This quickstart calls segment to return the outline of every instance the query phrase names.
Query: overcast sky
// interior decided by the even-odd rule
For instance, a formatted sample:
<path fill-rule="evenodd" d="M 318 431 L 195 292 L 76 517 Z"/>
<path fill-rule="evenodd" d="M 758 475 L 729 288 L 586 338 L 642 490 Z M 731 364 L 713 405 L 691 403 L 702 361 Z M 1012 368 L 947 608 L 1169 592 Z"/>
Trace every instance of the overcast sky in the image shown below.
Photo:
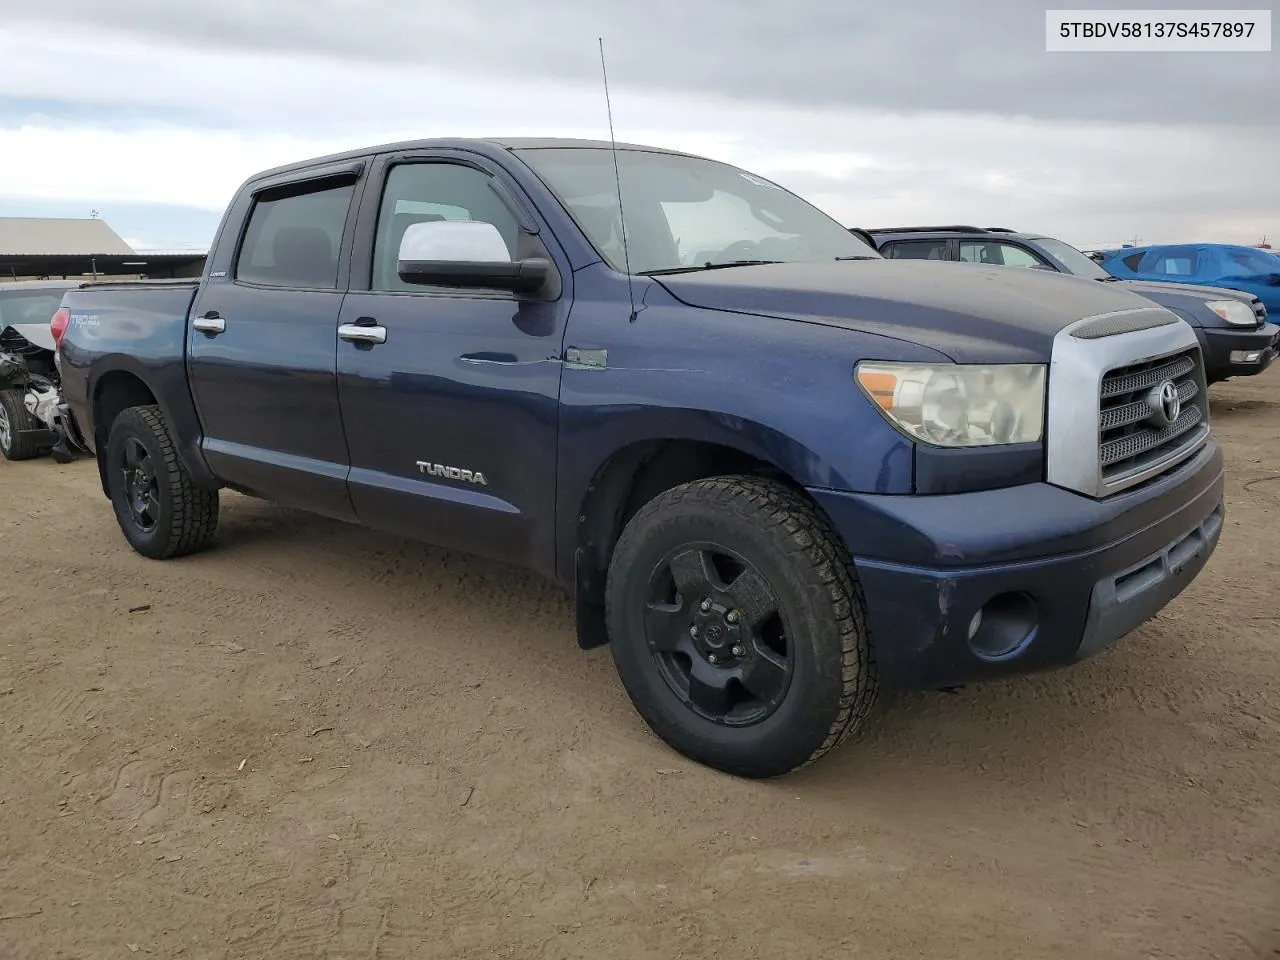
<path fill-rule="evenodd" d="M 968 223 L 1043 231 L 1081 246 L 1186 240 L 1254 243 L 1280 235 L 1280 54 L 1046 54 L 1044 5 L 1024 0 L 858 2 L 854 0 L 651 0 L 620 2 L 496 0 L 116 0 L 0 1 L 0 215 L 101 216 L 136 246 L 149 249 L 207 244 L 225 203 L 243 178 L 264 167 L 370 143 L 429 136 L 546 135 L 608 137 L 596 37 L 604 37 L 618 138 L 695 151 L 770 175 L 851 226 Z M 1272 0 L 1163 0 L 1152 7 L 1267 8 Z M 1093 9 L 1142 6 L 1091 0 Z"/>

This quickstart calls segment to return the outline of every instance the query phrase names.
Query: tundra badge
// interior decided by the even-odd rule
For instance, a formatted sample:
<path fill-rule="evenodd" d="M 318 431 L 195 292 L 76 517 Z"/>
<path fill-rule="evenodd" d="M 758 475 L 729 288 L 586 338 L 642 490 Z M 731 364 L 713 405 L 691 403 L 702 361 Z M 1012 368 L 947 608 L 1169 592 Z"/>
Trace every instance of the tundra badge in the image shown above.
<path fill-rule="evenodd" d="M 416 464 L 420 472 L 426 475 L 456 480 L 460 480 L 481 485 L 487 485 L 487 480 L 482 472 L 469 470 L 425 461 L 417 461 Z"/>

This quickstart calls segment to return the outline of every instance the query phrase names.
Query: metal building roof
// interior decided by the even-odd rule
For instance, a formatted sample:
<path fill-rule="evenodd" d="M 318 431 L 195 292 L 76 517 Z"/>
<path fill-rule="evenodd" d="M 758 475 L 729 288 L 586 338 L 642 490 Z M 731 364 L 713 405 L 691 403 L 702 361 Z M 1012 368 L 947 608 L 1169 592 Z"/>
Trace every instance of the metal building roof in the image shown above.
<path fill-rule="evenodd" d="M 0 257 L 65 256 L 79 257 L 104 255 L 131 256 L 136 253 L 102 220 L 96 219 L 0 217 Z"/>

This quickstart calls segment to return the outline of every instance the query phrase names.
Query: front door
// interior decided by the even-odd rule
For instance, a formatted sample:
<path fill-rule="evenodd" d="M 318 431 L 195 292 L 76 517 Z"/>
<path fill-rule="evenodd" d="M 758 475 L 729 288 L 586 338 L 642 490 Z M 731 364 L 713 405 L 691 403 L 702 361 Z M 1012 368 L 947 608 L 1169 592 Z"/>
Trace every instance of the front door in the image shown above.
<path fill-rule="evenodd" d="M 567 269 L 558 263 L 563 289 L 556 301 L 534 301 L 500 291 L 466 291 L 407 284 L 396 274 L 400 239 L 411 223 L 441 219 L 486 221 L 497 227 L 514 258 L 539 241 L 524 233 L 494 182 L 501 172 L 450 158 L 419 155 L 386 158 L 370 183 L 358 236 L 373 238 L 368 278 L 355 279 L 342 307 L 337 367 L 339 395 L 351 462 L 349 489 L 358 517 L 366 525 L 551 572 L 553 564 L 560 350 L 569 299 Z M 515 185 L 500 179 L 501 190 L 514 191 Z"/>
<path fill-rule="evenodd" d="M 341 249 L 349 218 L 353 220 L 354 175 L 341 178 L 282 185 L 256 194 L 246 212 L 247 224 L 233 264 L 209 277 L 193 308 L 188 350 L 189 379 L 205 432 L 203 451 L 217 475 L 231 485 L 284 504 L 343 519 L 355 519 L 345 482 L 349 465 L 336 387 L 337 325 L 346 283 Z"/>

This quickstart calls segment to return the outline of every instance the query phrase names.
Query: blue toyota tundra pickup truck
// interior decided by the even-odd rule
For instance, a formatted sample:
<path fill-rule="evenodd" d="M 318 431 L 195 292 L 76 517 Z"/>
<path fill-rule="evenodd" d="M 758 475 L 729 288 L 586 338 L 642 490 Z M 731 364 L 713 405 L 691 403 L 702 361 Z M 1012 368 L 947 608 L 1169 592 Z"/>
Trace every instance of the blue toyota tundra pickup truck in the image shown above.
<path fill-rule="evenodd" d="M 270 170 L 248 179 L 228 207 L 199 282 L 98 283 L 69 290 L 53 323 L 66 400 L 97 458 L 102 485 L 129 545 L 147 558 L 173 558 L 213 543 L 221 488 L 524 566 L 564 584 L 573 594 L 581 647 L 608 645 L 637 712 L 673 749 L 742 777 L 775 777 L 821 756 L 860 726 L 880 687 L 938 688 L 1071 664 L 1109 645 L 1155 614 L 1194 579 L 1216 546 L 1224 520 L 1222 454 L 1211 433 L 1201 350 L 1188 323 L 1122 286 L 1044 272 L 884 258 L 824 213 L 769 180 L 721 162 L 649 147 L 570 140 L 430 140 L 369 148 Z"/>

